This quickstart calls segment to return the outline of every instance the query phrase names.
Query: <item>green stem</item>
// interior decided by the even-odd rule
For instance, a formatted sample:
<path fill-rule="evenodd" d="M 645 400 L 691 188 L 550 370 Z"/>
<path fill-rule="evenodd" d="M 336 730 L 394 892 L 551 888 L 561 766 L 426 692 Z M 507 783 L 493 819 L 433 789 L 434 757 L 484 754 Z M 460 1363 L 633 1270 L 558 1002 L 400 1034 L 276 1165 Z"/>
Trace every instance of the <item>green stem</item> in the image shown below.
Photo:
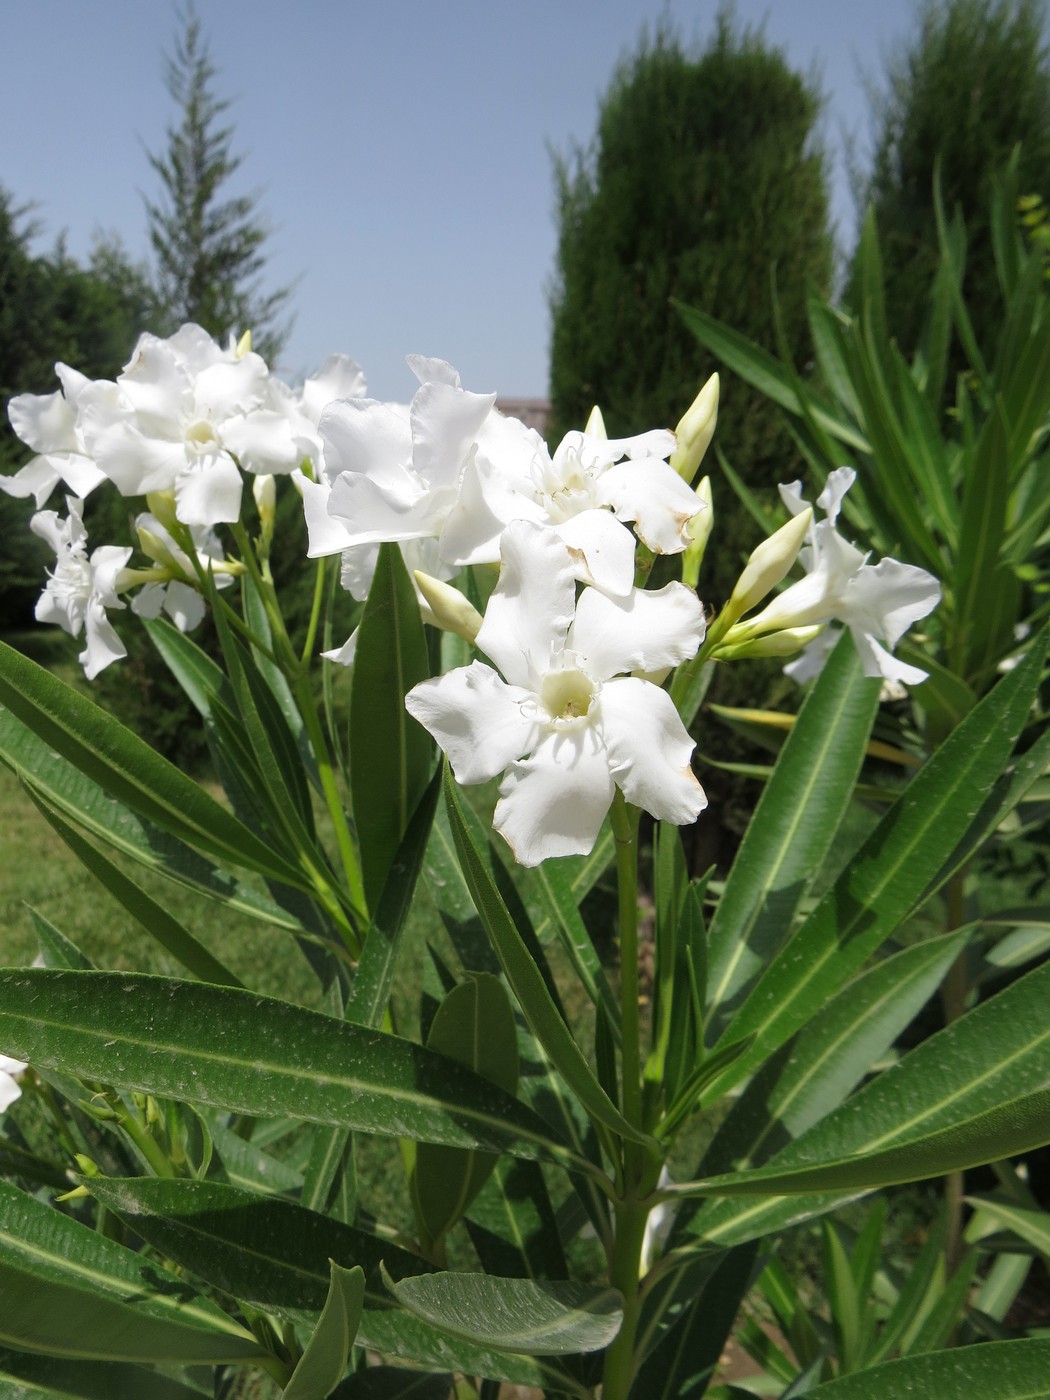
<path fill-rule="evenodd" d="M 327 560 L 319 559 L 317 565 L 314 592 L 304 645 L 300 658 L 300 664 L 304 669 L 308 668 L 313 653 L 324 600 L 326 567 Z"/>
<path fill-rule="evenodd" d="M 641 1127 L 642 1121 L 641 1030 L 639 1009 L 637 836 L 640 813 L 637 808 L 631 807 L 617 788 L 612 807 L 611 816 L 616 856 L 620 945 L 623 1091 L 623 1113 L 632 1125 Z"/>

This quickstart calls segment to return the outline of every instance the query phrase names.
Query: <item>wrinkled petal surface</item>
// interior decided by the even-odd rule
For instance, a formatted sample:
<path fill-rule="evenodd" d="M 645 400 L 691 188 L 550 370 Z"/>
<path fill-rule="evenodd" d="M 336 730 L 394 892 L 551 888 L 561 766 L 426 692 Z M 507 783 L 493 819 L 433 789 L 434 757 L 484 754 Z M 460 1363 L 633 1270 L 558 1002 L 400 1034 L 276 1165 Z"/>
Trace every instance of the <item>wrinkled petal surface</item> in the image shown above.
<path fill-rule="evenodd" d="M 655 671 L 691 658 L 696 652 L 705 633 L 704 611 L 695 593 L 681 583 L 671 583 L 659 590 L 634 590 L 627 598 L 611 598 L 596 589 L 585 589 L 578 602 L 574 621 L 567 643 L 588 675 L 598 680 L 633 671 Z"/>
<path fill-rule="evenodd" d="M 612 776 L 628 800 L 659 819 L 679 825 L 690 824 L 707 805 L 706 797 L 691 770 L 690 759 L 694 746 L 669 695 L 646 680 L 626 677 L 605 683 L 600 698 L 602 732 L 610 761 Z"/>
<path fill-rule="evenodd" d="M 614 787 L 607 755 L 594 728 L 588 725 L 547 735 L 529 759 L 513 764 L 504 778 L 494 816 L 493 827 L 507 841 L 518 863 L 532 867 L 551 857 L 588 853 L 592 850 L 613 797 Z"/>
<path fill-rule="evenodd" d="M 409 713 L 430 732 L 449 759 L 458 782 L 466 784 L 483 782 L 503 772 L 510 764 L 535 747 L 540 735 L 534 698 L 528 691 L 505 683 L 491 668 L 478 661 L 416 685 L 404 700 Z"/>

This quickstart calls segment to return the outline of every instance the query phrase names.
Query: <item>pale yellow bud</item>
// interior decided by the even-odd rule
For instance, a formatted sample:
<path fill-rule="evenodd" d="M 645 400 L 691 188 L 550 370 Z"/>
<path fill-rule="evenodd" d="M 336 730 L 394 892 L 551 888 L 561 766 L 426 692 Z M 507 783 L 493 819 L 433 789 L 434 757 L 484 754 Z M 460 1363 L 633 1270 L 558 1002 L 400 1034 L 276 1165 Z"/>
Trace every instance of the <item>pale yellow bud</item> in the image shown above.
<path fill-rule="evenodd" d="M 437 626 L 444 630 L 452 632 L 470 643 L 474 642 L 483 620 L 481 615 L 463 594 L 448 584 L 420 571 L 414 571 L 414 577 L 417 585 L 432 613 Z"/>
<path fill-rule="evenodd" d="M 734 640 L 734 629 L 730 629 L 724 641 L 714 651 L 713 658 L 723 660 L 732 660 L 762 657 L 788 657 L 797 653 L 823 631 L 825 624 L 789 628 L 746 640 L 746 632 L 742 628 L 740 634 L 743 639 L 739 641 Z"/>
<path fill-rule="evenodd" d="M 252 351 L 252 333 L 250 329 L 244 332 L 237 344 L 235 353 L 237 360 L 241 360 Z"/>
<path fill-rule="evenodd" d="M 259 516 L 262 541 L 269 542 L 272 538 L 274 528 L 276 509 L 276 486 L 275 477 L 271 474 L 254 475 L 252 487 L 253 494 Z"/>
<path fill-rule="evenodd" d="M 178 528 L 179 522 L 176 513 L 176 507 L 174 491 L 168 490 L 148 493 L 146 498 L 148 510 L 164 528 L 170 532 Z"/>
<path fill-rule="evenodd" d="M 167 544 L 150 530 L 143 526 L 138 526 L 137 533 L 140 547 L 145 554 L 157 564 L 180 575 L 182 571 L 179 567 Z"/>
<path fill-rule="evenodd" d="M 719 397 L 719 376 L 715 372 L 706 382 L 677 426 L 676 431 L 677 444 L 670 458 L 670 464 L 686 481 L 691 483 L 711 442 L 716 428 Z"/>
<path fill-rule="evenodd" d="M 705 475 L 694 490 L 700 510 L 691 519 L 688 526 L 690 541 L 683 555 L 682 578 L 689 587 L 696 588 L 702 563 L 714 523 L 713 505 L 710 478 Z"/>
<path fill-rule="evenodd" d="M 591 411 L 584 430 L 587 435 L 603 440 L 607 440 L 608 436 L 600 408 L 596 404 Z"/>
<path fill-rule="evenodd" d="M 812 508 L 807 507 L 759 545 L 752 553 L 734 589 L 726 610 L 732 620 L 738 618 L 758 604 L 786 575 L 794 563 L 811 524 L 813 516 Z"/>

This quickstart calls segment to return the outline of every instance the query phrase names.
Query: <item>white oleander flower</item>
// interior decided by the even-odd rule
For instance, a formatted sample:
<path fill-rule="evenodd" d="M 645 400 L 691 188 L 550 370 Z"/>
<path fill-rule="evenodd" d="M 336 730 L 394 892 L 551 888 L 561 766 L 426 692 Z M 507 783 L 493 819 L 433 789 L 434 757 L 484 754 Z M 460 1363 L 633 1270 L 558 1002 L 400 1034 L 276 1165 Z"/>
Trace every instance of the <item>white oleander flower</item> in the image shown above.
<path fill-rule="evenodd" d="M 694 820 L 707 802 L 689 764 L 694 745 L 666 691 L 630 673 L 672 666 L 695 655 L 704 633 L 703 610 L 693 591 L 675 582 L 658 591 L 633 590 L 626 598 L 612 598 L 596 588 L 584 588 L 577 603 L 573 564 L 557 533 L 526 522 L 513 522 L 503 534 L 501 576 L 488 604 L 476 644 L 503 672 L 477 661 L 415 686 L 405 699 L 409 712 L 426 727 L 447 754 L 458 782 L 472 785 L 504 774 L 493 823 L 522 865 L 533 866 L 549 857 L 590 852 L 618 786 L 627 800 L 663 820 L 683 825 Z"/>
<path fill-rule="evenodd" d="M 255 353 L 232 344 L 224 350 L 201 327 L 188 323 L 166 340 L 144 333 L 115 385 L 102 380 L 84 387 L 78 400 L 78 423 L 88 454 L 126 497 L 173 490 L 178 518 L 185 524 L 206 526 L 239 520 L 242 488 L 241 468 L 254 473 L 289 473 L 299 464 L 298 449 L 284 413 L 273 395 L 265 362 Z"/>
<path fill-rule="evenodd" d="M 82 517 L 82 501 L 70 496 L 67 500 L 69 515 L 64 521 L 53 511 L 38 512 L 30 520 L 31 529 L 48 543 L 55 552 L 56 562 L 34 611 L 38 621 L 57 624 L 74 637 L 85 633 L 86 646 L 78 658 L 91 680 L 110 663 L 126 655 L 126 650 L 108 619 L 105 609 L 125 607 L 117 593 L 120 577 L 132 553 L 131 549 L 114 546 L 101 546 L 88 555 L 86 544 L 87 536 Z"/>
<path fill-rule="evenodd" d="M 854 470 L 844 467 L 831 472 L 817 503 L 827 516 L 810 527 L 806 544 L 798 555 L 807 575 L 780 593 L 761 613 L 734 628 L 739 640 L 782 629 L 811 625 L 836 619 L 850 628 L 866 675 L 913 685 L 923 681 L 927 673 L 892 656 L 890 650 L 913 623 L 928 615 L 940 600 L 941 590 L 936 578 L 923 569 L 888 558 L 869 566 L 868 557 L 840 535 L 836 527 L 843 497 L 856 478 Z M 794 516 L 809 508 L 801 495 L 801 482 L 780 486 L 781 498 Z"/>

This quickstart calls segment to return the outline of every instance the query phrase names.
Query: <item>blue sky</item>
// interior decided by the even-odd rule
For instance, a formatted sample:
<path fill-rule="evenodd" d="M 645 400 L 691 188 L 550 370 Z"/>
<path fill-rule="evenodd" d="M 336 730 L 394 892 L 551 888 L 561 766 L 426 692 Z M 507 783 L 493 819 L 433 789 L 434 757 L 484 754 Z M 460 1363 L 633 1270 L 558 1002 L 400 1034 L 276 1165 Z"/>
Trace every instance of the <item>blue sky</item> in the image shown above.
<path fill-rule="evenodd" d="M 461 370 L 466 386 L 516 397 L 546 393 L 549 326 L 547 300 L 555 247 L 551 153 L 591 140 L 600 98 L 619 59 L 635 45 L 643 26 L 668 15 L 686 39 L 709 35 L 717 6 L 676 0 L 536 0 L 512 5 L 501 0 L 303 0 L 295 7 L 266 0 L 197 0 L 218 74 L 216 92 L 233 99 L 234 149 L 246 157 L 232 192 L 257 189 L 271 229 L 269 285 L 295 282 L 296 324 L 280 367 L 290 378 L 302 377 L 336 349 L 354 355 L 366 371 L 372 394 L 407 399 L 414 383 L 402 361 L 407 351 L 446 357 Z M 175 6 L 147 0 L 6 0 L 4 81 L 0 86 L 0 183 L 20 202 L 35 202 L 48 245 L 64 230 L 71 253 L 84 258 L 97 230 L 115 231 L 136 258 L 148 253 L 143 195 L 158 192 L 145 152 L 161 150 L 173 111 L 163 83 L 163 58 L 176 28 Z M 916 0 L 861 5 L 850 0 L 737 0 L 737 17 L 763 29 L 794 66 L 817 75 L 828 101 L 823 136 L 833 157 L 835 216 L 848 237 L 854 216 L 840 151 L 847 133 L 866 151 L 870 129 L 862 75 L 881 76 L 885 55 L 913 30 Z"/>

